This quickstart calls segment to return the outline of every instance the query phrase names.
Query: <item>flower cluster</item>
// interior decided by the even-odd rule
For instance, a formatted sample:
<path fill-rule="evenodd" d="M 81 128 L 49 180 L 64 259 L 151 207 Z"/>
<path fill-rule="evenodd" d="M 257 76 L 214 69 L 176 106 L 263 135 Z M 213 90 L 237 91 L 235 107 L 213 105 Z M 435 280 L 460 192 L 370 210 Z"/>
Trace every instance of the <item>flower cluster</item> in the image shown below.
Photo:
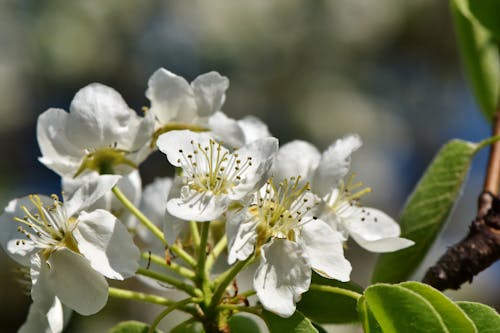
<path fill-rule="evenodd" d="M 41 152 L 40 162 L 61 176 L 63 201 L 55 196 L 33 195 L 10 201 L 0 218 L 0 244 L 10 256 L 29 271 L 33 304 L 21 332 L 61 332 L 72 310 L 84 315 L 96 313 L 106 304 L 109 292 L 106 278 L 122 280 L 137 275 L 152 277 L 196 295 L 207 290 L 205 282 L 211 279 L 211 265 L 217 256 L 225 254 L 228 270 L 222 277 L 235 275 L 245 267 L 253 268 L 253 289 L 262 307 L 284 317 L 291 316 L 302 294 L 310 288 L 312 270 L 323 277 L 344 281 L 350 280 L 351 264 L 344 256 L 343 245 L 350 236 L 362 247 L 373 252 L 395 251 L 413 245 L 412 241 L 401 238 L 398 224 L 381 210 L 361 206 L 359 200 L 369 189 L 354 181 L 354 175 L 349 175 L 351 154 L 362 146 L 358 135 L 350 135 L 336 141 L 322 154 L 311 143 L 294 141 L 281 146 L 262 121 L 250 116 L 240 120 L 230 119 L 221 110 L 229 84 L 228 79 L 215 72 L 203 74 L 190 83 L 165 69 L 159 69 L 150 77 L 146 94 L 151 103 L 142 116 L 130 109 L 117 91 L 101 84 L 90 84 L 77 92 L 68 111 L 50 108 L 38 117 L 37 136 Z M 142 190 L 138 166 L 157 149 L 165 155 L 169 163 L 176 168 L 175 177 L 159 179 Z M 173 275 L 159 275 L 140 263 L 141 253 L 136 243 L 153 258 L 164 256 Z M 212 309 L 226 299 L 228 284 L 216 284 L 200 310 Z M 182 278 L 194 281 L 191 289 L 177 279 Z M 177 253 L 185 262 L 172 261 L 171 252 Z M 207 258 L 205 252 L 213 247 L 212 258 Z M 134 243 L 134 234 L 141 240 Z"/>

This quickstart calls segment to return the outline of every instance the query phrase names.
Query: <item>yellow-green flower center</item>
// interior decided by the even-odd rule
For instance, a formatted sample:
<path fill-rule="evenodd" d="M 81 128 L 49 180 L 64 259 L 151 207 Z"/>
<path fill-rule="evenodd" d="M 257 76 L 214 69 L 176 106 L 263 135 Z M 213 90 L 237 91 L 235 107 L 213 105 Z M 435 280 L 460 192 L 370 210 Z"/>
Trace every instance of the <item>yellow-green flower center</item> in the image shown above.
<path fill-rule="evenodd" d="M 123 150 L 112 147 L 106 147 L 94 151 L 85 156 L 79 168 L 75 174 L 74 177 L 78 176 L 86 170 L 92 170 L 96 171 L 100 174 L 114 174 L 116 166 L 121 165 L 126 165 L 133 168 L 137 168 L 136 164 L 127 158 L 128 151 Z"/>

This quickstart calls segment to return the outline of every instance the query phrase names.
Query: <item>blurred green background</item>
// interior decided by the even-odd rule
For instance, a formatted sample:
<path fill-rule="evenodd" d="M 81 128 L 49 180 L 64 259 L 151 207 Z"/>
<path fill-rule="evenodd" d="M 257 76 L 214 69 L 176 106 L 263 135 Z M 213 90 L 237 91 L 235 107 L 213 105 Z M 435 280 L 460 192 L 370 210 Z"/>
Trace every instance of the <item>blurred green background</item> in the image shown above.
<path fill-rule="evenodd" d="M 362 136 L 365 146 L 353 156 L 353 169 L 364 183 L 373 188 L 373 193 L 364 197 L 363 203 L 381 208 L 396 217 L 415 183 L 441 145 L 453 137 L 477 141 L 490 135 L 489 126 L 479 113 L 463 78 L 451 20 L 446 1 L 354 0 L 232 0 L 194 1 L 86 0 L 72 1 L 0 0 L 0 203 L 3 207 L 12 198 L 29 193 L 59 193 L 59 178 L 36 161 L 39 154 L 35 133 L 37 115 L 50 107 L 67 108 L 77 90 L 90 82 L 101 82 L 117 89 L 135 110 L 149 104 L 144 94 L 149 76 L 160 66 L 191 80 L 202 73 L 215 69 L 231 80 L 223 111 L 235 119 L 251 114 L 262 118 L 282 144 L 294 139 L 309 140 L 323 149 L 338 137 L 355 132 Z M 486 156 L 484 151 L 475 161 L 464 194 L 443 234 L 439 239 L 415 279 L 421 278 L 425 270 L 449 246 L 463 237 L 475 213 L 475 201 L 482 185 Z M 13 262 L 0 253 L 0 332 L 14 332 L 24 320 L 30 300 L 17 282 Z M 149 320 L 161 310 L 154 307 L 144 308 L 130 302 L 112 301 L 103 312 L 93 317 L 73 316 L 68 332 L 102 332 L 122 319 Z M 500 292 L 498 288 L 500 265 L 496 264 L 458 292 L 448 293 L 455 299 L 476 300 L 500 308 Z M 375 256 L 361 250 L 352 242 L 345 254 L 354 263 L 353 280 L 363 285 L 368 283 Z M 162 156 L 156 155 L 148 160 L 142 169 L 145 184 L 170 170 Z M 166 320 L 168 326 L 179 319 Z"/>

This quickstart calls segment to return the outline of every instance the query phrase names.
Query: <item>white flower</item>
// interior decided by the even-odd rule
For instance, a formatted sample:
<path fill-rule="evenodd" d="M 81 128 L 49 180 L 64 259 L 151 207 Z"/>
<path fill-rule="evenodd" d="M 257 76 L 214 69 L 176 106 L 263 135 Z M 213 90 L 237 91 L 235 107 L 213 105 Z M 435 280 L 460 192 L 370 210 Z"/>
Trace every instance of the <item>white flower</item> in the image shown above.
<path fill-rule="evenodd" d="M 322 154 L 312 145 L 303 141 L 293 141 L 281 147 L 276 157 L 272 170 L 273 175 L 279 179 L 288 177 L 292 175 L 301 175 L 303 179 L 312 182 L 311 190 L 325 201 L 324 210 L 321 216 L 324 220 L 343 233 L 345 240 L 350 235 L 361 247 L 373 252 L 390 252 L 405 248 L 415 244 L 410 240 L 400 237 L 400 226 L 390 216 L 377 209 L 364 207 L 359 205 L 359 198 L 371 190 L 367 188 L 359 190 L 362 184 L 353 182 L 353 175 L 345 185 L 343 178 L 349 173 L 351 154 L 361 146 L 361 139 L 356 135 L 349 135 L 336 141 Z"/>
<path fill-rule="evenodd" d="M 103 174 L 118 173 L 123 174 L 135 169 L 148 156 L 150 150 L 147 144 L 153 134 L 154 120 L 152 116 L 140 117 L 129 108 L 119 93 L 113 89 L 101 84 L 93 83 L 78 91 L 71 103 L 69 114 L 61 109 L 49 109 L 39 116 L 37 126 L 37 138 L 42 153 L 41 162 L 58 174 L 64 177 L 75 177 L 86 172 L 93 171 Z"/>
<path fill-rule="evenodd" d="M 66 306 L 84 315 L 96 313 L 106 304 L 108 293 L 108 286 L 104 276 L 113 279 L 122 280 L 133 275 L 138 267 L 139 252 L 126 228 L 111 213 L 99 209 L 88 213 L 82 210 L 91 205 L 118 182 L 119 176 L 99 176 L 99 181 L 88 185 L 75 192 L 72 198 L 63 204 L 55 196 L 51 198 L 44 196 L 33 195 L 10 201 L 0 219 L 0 244 L 12 258 L 22 265 L 30 267 L 32 284 L 31 294 L 35 304 L 43 303 L 56 297 Z"/>
<path fill-rule="evenodd" d="M 230 265 L 237 260 L 246 260 L 254 251 L 261 256 L 260 264 L 255 273 L 253 282 L 254 288 L 260 301 L 266 309 L 284 317 L 290 317 L 295 312 L 295 303 L 300 299 L 300 295 L 309 289 L 311 277 L 311 268 L 324 277 L 348 282 L 351 269 L 350 263 L 343 257 L 342 236 L 325 222 L 312 215 L 320 200 L 311 193 L 308 184 L 301 186 L 299 178 L 285 179 L 276 187 L 270 179 L 254 197 L 253 204 L 237 213 L 228 217 L 226 224 L 229 251 L 228 260 Z"/>
<path fill-rule="evenodd" d="M 110 212 L 114 215 L 125 225 L 131 230 L 140 230 L 141 225 L 129 210 L 124 207 L 122 203 L 118 200 L 111 190 L 105 193 L 89 207 L 86 207 L 86 210 L 90 211 L 98 209 L 103 209 Z M 134 170 L 120 178 L 116 185 L 120 190 L 134 205 L 138 206 L 141 199 L 142 185 L 142 181 L 138 170 Z M 99 182 L 99 178 L 104 176 L 95 173 L 87 173 L 87 174 L 74 178 L 63 177 L 61 181 L 63 197 L 64 199 L 72 197 L 76 191 L 82 188 L 88 187 Z"/>
<path fill-rule="evenodd" d="M 278 148 L 278 142 L 276 138 L 266 138 L 254 141 L 233 152 L 216 142 L 207 133 L 197 133 L 185 130 L 183 131 L 171 131 L 161 135 L 158 140 L 158 146 L 161 151 L 166 154 L 169 162 L 176 167 L 181 167 L 183 171 L 181 176 L 182 186 L 179 197 L 171 198 L 167 204 L 167 209 L 170 214 L 184 220 L 205 221 L 214 220 L 222 215 L 232 201 L 241 200 L 251 192 L 260 186 L 272 162 L 272 159 Z"/>

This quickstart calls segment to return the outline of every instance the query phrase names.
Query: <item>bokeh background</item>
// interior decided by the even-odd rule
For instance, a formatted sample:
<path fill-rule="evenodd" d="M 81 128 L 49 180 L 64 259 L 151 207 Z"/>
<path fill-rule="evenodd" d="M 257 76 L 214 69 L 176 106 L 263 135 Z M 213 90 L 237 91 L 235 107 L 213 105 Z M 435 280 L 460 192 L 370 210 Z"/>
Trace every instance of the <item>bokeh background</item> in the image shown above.
<path fill-rule="evenodd" d="M 223 112 L 236 119 L 251 114 L 262 118 L 282 144 L 294 139 L 309 140 L 323 149 L 338 137 L 354 132 L 362 136 L 365 146 L 353 156 L 353 169 L 366 184 L 373 188 L 373 193 L 364 197 L 364 204 L 376 206 L 397 217 L 411 190 L 440 146 L 453 137 L 477 141 L 490 135 L 489 125 L 480 114 L 463 77 L 447 1 L 417 0 L 411 1 L 389 0 L 252 0 L 174 1 L 108 0 L 64 1 L 0 0 L 0 204 L 3 208 L 10 199 L 29 193 L 59 193 L 59 178 L 38 162 L 39 151 L 35 135 L 36 117 L 49 107 L 67 108 L 77 90 L 90 82 L 100 82 L 111 86 L 120 92 L 131 107 L 137 110 L 149 104 L 144 94 L 149 76 L 159 67 L 164 67 L 191 80 L 202 73 L 215 69 L 231 80 Z M 475 215 L 475 200 L 481 189 L 486 160 L 486 151 L 476 157 L 462 197 L 449 223 L 414 279 L 419 279 L 427 267 L 452 244 L 466 235 L 467 226 Z M 14 263 L 1 252 L 0 257 L 0 332 L 14 332 L 24 320 L 30 300 L 16 280 Z M 112 301 L 101 313 L 92 317 L 73 316 L 68 332 L 104 332 L 122 319 L 149 320 L 161 310 L 153 306 L 141 311 L 130 302 Z M 448 294 L 455 299 L 479 301 L 500 308 L 500 294 L 498 283 L 500 268 L 498 262 L 459 291 Z M 376 257 L 350 243 L 346 255 L 354 263 L 353 280 L 366 286 Z M 145 185 L 157 176 L 169 174 L 165 159 L 158 155 L 150 158 L 142 170 Z M 356 331 L 356 327 L 342 327 L 347 331 Z"/>

